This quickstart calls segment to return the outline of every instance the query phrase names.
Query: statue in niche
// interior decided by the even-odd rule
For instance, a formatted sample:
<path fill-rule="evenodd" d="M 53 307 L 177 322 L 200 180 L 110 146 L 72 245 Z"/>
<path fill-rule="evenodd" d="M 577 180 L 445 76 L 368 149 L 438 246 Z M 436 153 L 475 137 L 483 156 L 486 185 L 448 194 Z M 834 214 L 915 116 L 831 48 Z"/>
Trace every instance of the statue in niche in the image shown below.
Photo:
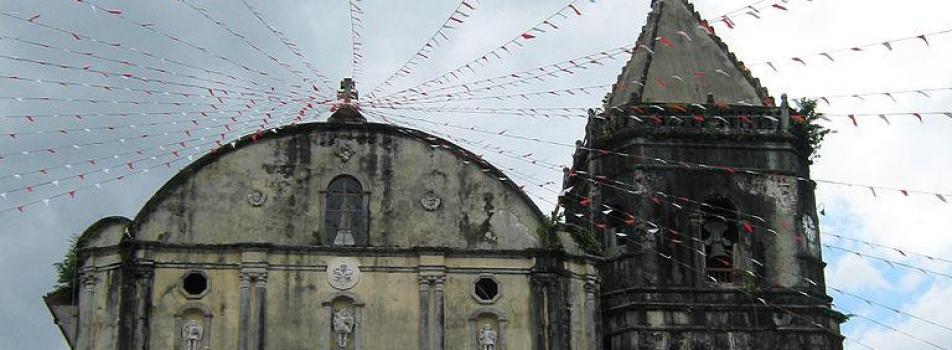
<path fill-rule="evenodd" d="M 334 237 L 334 245 L 338 245 L 345 246 L 354 245 L 354 232 L 351 228 L 350 212 L 346 211 L 341 213 L 340 217 L 341 227 L 337 231 L 337 237 Z M 346 207 L 347 201 L 345 198 L 344 203 Z"/>
<path fill-rule="evenodd" d="M 493 329 L 491 325 L 487 323 L 479 330 L 477 339 L 479 343 L 481 350 L 495 350 L 495 348 L 497 337 L 497 332 Z"/>
<path fill-rule="evenodd" d="M 184 343 L 184 350 L 199 350 L 201 341 L 203 337 L 204 328 L 196 321 L 194 320 L 189 320 L 183 325 L 182 332 L 182 336 Z"/>
<path fill-rule="evenodd" d="M 355 325 L 355 320 L 352 311 L 346 308 L 339 308 L 333 313 L 332 326 L 335 336 L 336 344 L 339 349 L 346 349 L 350 335 L 353 333 Z"/>

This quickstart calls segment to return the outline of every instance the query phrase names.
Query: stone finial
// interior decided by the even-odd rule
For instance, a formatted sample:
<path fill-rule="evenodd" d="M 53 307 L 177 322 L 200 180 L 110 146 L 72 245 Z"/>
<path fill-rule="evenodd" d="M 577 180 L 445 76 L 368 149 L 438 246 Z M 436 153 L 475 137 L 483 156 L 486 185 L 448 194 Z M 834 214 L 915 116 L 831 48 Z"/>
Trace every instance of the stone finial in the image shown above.
<path fill-rule="evenodd" d="M 789 128 L 790 120 L 790 108 L 787 95 L 785 93 L 781 95 L 781 120 L 780 118 L 781 124 L 781 131 L 785 131 Z"/>

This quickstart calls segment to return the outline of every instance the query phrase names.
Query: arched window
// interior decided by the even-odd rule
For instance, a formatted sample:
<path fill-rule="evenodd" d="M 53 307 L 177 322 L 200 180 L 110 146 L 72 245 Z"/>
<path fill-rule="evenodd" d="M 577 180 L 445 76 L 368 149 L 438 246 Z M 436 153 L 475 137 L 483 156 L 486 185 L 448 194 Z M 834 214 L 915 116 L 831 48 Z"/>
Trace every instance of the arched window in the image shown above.
<path fill-rule="evenodd" d="M 722 198 L 707 201 L 703 207 L 704 217 L 701 229 L 702 236 L 701 238 L 704 244 L 704 270 L 708 280 L 715 280 L 720 283 L 735 283 L 738 275 L 735 268 L 737 262 L 739 243 L 739 231 L 734 206 L 729 200 Z"/>
<path fill-rule="evenodd" d="M 332 180 L 325 193 L 325 210 L 324 221 L 325 241 L 326 245 L 341 246 L 360 246 L 367 245 L 367 218 L 366 197 L 361 185 L 357 180 L 349 176 L 342 176 Z"/>

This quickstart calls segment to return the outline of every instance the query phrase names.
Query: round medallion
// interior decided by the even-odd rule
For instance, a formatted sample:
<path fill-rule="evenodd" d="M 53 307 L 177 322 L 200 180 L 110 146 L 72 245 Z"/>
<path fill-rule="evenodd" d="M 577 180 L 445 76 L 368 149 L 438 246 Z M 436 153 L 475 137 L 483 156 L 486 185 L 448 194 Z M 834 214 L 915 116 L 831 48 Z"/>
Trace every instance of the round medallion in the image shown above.
<path fill-rule="evenodd" d="M 430 211 L 434 211 L 440 207 L 441 203 L 441 199 L 435 195 L 432 191 L 427 191 L 421 199 L 421 204 L 425 210 Z"/>
<path fill-rule="evenodd" d="M 330 261 L 328 264 L 326 273 L 328 282 L 333 288 L 341 290 L 349 289 L 353 287 L 359 282 L 360 274 L 357 259 L 349 258 L 337 258 Z"/>
<path fill-rule="evenodd" d="M 249 202 L 252 206 L 257 207 L 262 206 L 266 199 L 266 197 L 261 191 L 255 190 L 248 195 L 248 200 Z"/>

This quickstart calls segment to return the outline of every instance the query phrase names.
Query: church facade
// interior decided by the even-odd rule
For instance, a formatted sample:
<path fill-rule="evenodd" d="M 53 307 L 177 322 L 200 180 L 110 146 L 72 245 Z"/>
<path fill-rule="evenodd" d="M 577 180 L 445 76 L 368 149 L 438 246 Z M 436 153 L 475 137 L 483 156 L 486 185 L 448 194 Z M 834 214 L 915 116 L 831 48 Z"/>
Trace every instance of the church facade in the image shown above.
<path fill-rule="evenodd" d="M 69 345 L 75 349 L 300 349 L 645 350 L 720 349 L 842 349 L 839 319 L 824 289 L 812 184 L 791 177 L 809 178 L 809 148 L 785 101 L 778 107 L 684 0 L 657 0 L 629 63 L 602 108 L 593 112 L 567 172 L 561 198 L 566 222 L 554 224 L 504 172 L 451 142 L 414 129 L 367 122 L 349 102 L 356 96 L 349 81 L 342 85 L 344 105 L 326 122 L 285 126 L 272 133 L 245 137 L 190 164 L 154 194 L 135 218 L 109 217 L 92 224 L 79 238 L 79 271 L 73 288 L 48 295 L 45 300 Z M 718 70 L 724 72 L 679 84 L 658 84 L 673 75 Z M 580 249 L 577 238 L 593 237 L 599 247 Z"/>

